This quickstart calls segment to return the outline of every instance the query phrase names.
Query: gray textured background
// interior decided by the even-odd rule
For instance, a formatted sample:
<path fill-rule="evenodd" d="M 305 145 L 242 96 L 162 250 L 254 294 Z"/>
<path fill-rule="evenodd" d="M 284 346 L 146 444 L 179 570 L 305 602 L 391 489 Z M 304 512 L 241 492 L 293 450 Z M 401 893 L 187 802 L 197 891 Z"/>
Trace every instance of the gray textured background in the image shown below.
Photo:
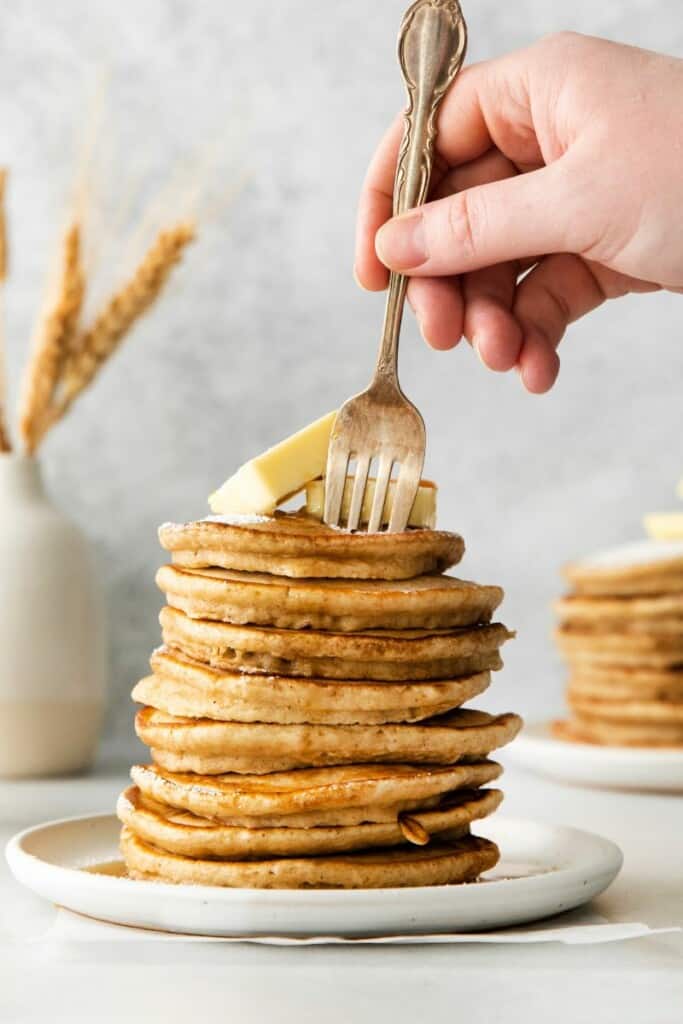
<path fill-rule="evenodd" d="M 394 57 L 395 34 L 404 5 L 400 0 L 346 0 L 342 3 L 205 0 L 122 0 L 111 2 L 12 0 L 0 12 L 0 158 L 12 166 L 13 276 L 9 293 L 10 369 L 16 383 L 73 175 L 75 142 L 100 67 L 108 67 L 106 142 L 116 139 L 112 193 L 139 179 L 153 190 L 164 184 L 180 161 L 217 141 L 221 161 L 214 198 L 244 169 L 249 182 L 230 211 L 210 214 L 197 245 L 169 295 L 45 445 L 44 460 L 52 494 L 96 544 L 111 617 L 111 704 L 107 730 L 109 755 L 130 756 L 133 746 L 129 693 L 158 637 L 153 573 L 161 558 L 154 530 L 161 520 L 203 515 L 205 497 L 239 462 L 335 405 L 365 382 L 374 357 L 383 299 L 360 293 L 350 276 L 357 191 L 374 143 L 403 99 Z M 559 590 L 558 566 L 565 558 L 640 534 L 642 513 L 671 504 L 674 484 L 683 469 L 680 457 L 683 299 L 664 295 L 621 300 L 574 327 L 563 345 L 561 382 L 549 397 L 524 395 L 516 377 L 488 374 L 466 347 L 447 354 L 429 352 L 407 322 L 402 350 L 402 380 L 428 420 L 428 471 L 441 485 L 440 522 L 462 532 L 468 540 L 467 575 L 507 587 L 504 619 L 520 633 L 485 704 L 535 714 L 561 706 L 561 674 L 549 638 L 549 602 Z M 681 0 L 575 0 L 570 6 L 549 0 L 478 0 L 467 5 L 472 60 L 499 54 L 555 29 L 571 28 L 682 54 Z"/>

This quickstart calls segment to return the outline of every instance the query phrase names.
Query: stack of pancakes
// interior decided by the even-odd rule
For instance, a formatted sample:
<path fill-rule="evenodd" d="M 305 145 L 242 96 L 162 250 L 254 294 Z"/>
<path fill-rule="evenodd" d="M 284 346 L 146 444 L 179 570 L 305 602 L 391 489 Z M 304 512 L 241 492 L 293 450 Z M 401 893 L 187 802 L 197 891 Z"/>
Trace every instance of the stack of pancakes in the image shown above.
<path fill-rule="evenodd" d="M 555 723 L 556 734 L 562 738 L 612 745 L 641 746 L 678 746 L 683 744 L 683 542 L 642 541 L 568 566 L 565 570 L 573 591 L 556 604 L 560 622 L 556 635 L 559 648 L 570 669 L 567 697 L 571 713 L 570 721 Z"/>
<path fill-rule="evenodd" d="M 470 835 L 470 823 L 493 812 L 503 797 L 498 789 L 482 788 L 499 776 L 502 768 L 487 756 L 516 735 L 520 718 L 461 709 L 462 704 L 488 688 L 491 671 L 501 667 L 499 648 L 512 634 L 490 619 L 503 596 L 500 587 L 478 585 L 441 574 L 461 558 L 465 545 L 457 534 L 413 529 L 400 534 L 345 533 L 300 515 L 284 513 L 251 521 L 209 520 L 160 528 L 160 541 L 173 558 L 156 577 L 168 603 L 161 613 L 163 644 L 151 657 L 152 674 L 137 684 L 132 697 L 144 706 L 135 719 L 137 735 L 150 747 L 153 764 L 132 768 L 133 785 L 119 798 L 123 854 L 131 877 L 180 882 L 265 888 L 402 886 L 468 882 L 496 863 L 499 853 L 493 842 Z"/>

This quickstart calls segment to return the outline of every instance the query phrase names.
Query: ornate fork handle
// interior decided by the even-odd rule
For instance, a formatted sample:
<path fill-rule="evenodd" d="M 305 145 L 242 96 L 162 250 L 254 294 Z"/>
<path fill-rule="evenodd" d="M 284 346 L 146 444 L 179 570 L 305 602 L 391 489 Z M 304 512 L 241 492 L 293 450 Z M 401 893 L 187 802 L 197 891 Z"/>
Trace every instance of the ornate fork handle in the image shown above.
<path fill-rule="evenodd" d="M 439 104 L 463 63 L 467 41 L 467 30 L 458 0 L 417 0 L 405 14 L 399 34 L 398 57 L 408 95 L 404 135 L 398 159 L 394 188 L 394 214 L 399 214 L 423 203 L 427 195 L 433 163 L 436 116 Z M 391 272 L 382 336 L 373 385 L 388 384 L 398 389 L 397 360 L 399 335 L 408 279 L 403 275 Z"/>

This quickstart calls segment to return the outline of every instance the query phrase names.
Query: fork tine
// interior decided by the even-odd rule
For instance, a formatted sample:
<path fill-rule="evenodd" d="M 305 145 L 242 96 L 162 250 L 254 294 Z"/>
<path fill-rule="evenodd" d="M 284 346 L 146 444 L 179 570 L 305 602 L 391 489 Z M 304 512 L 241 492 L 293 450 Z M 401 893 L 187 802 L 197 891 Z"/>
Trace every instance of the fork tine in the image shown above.
<path fill-rule="evenodd" d="M 358 529 L 370 466 L 370 455 L 363 454 L 358 456 L 351 500 L 347 523 L 347 529 L 353 531 Z"/>
<path fill-rule="evenodd" d="M 380 457 L 375 487 L 375 491 L 368 528 L 369 533 L 378 532 L 381 526 L 383 512 L 386 501 L 390 478 L 393 462 L 393 458 L 384 452 Z"/>
<path fill-rule="evenodd" d="M 324 486 L 324 522 L 335 527 L 339 525 L 343 495 L 346 479 L 347 469 L 350 457 L 350 451 L 330 445 L 328 456 Z"/>
<path fill-rule="evenodd" d="M 394 492 L 391 516 L 388 528 L 388 532 L 400 532 L 406 529 L 411 511 L 418 491 L 422 471 L 423 459 L 415 455 L 410 455 L 401 463 L 401 468 Z"/>

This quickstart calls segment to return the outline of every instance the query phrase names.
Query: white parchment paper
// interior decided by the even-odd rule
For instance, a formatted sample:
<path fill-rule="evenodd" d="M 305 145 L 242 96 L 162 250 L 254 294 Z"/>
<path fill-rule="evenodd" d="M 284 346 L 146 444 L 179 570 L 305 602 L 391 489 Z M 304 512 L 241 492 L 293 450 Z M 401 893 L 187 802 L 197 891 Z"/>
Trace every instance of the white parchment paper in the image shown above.
<path fill-rule="evenodd" d="M 682 930 L 676 927 L 653 929 L 642 923 L 611 923 L 588 908 L 584 908 L 551 918 L 534 925 L 502 929 L 491 932 L 412 935 L 393 935 L 351 938 L 329 935 L 307 937 L 267 936 L 237 936 L 225 937 L 190 935 L 129 927 L 96 920 L 59 908 L 53 923 L 38 942 L 89 942 L 93 941 L 116 942 L 248 942 L 280 946 L 303 946 L 333 944 L 353 945 L 482 943 L 523 944 L 549 942 L 561 942 L 567 944 L 595 944 L 636 938 Z"/>

